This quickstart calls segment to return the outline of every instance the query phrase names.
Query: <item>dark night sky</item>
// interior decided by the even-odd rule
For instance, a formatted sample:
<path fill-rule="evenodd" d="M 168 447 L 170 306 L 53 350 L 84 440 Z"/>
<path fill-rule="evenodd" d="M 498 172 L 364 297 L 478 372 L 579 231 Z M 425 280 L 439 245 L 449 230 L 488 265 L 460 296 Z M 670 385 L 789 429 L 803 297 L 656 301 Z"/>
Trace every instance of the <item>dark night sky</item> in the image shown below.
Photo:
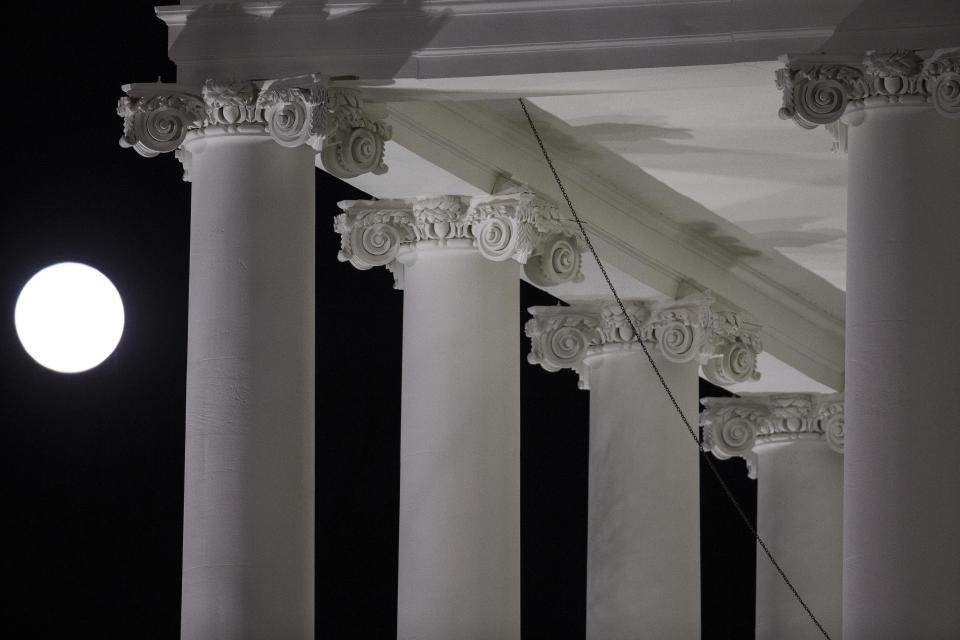
<path fill-rule="evenodd" d="M 178 638 L 189 215 L 189 188 L 172 156 L 147 160 L 117 146 L 122 126 L 114 111 L 121 83 L 175 78 L 174 66 L 166 59 L 166 27 L 153 15 L 153 2 L 129 1 L 72 12 L 46 3 L 12 4 L 2 27 L 8 61 L 5 110 L 5 184 L 0 193 L 0 468 L 5 520 L 3 573 L 8 591 L 1 601 L 0 636 L 19 638 L 75 637 L 161 639 Z M 395 638 L 396 564 L 399 464 L 401 293 L 392 290 L 392 277 L 383 269 L 361 272 L 336 261 L 338 239 L 330 227 L 337 201 L 363 194 L 317 171 L 317 638 Z M 588 393 L 577 391 L 573 373 L 549 374 L 526 363 L 522 352 L 523 616 L 524 639 L 583 639 Z M 104 272 L 119 288 L 126 310 L 126 330 L 117 351 L 101 366 L 84 374 L 62 375 L 41 368 L 22 350 L 13 327 L 13 308 L 21 286 L 40 268 L 65 260 L 84 262 Z M 705 470 L 702 474 L 704 638 L 752 638 L 754 544 Z M 749 513 L 755 511 L 755 482 L 747 480 L 742 461 L 719 463 Z M 550 295 L 524 285 L 520 306 L 556 303 Z"/>

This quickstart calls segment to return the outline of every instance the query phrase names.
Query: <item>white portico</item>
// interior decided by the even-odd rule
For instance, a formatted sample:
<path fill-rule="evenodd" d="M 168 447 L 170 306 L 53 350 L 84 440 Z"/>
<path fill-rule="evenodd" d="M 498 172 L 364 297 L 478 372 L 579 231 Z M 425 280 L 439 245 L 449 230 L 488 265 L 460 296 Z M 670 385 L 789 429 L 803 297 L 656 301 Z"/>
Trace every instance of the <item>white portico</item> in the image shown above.
<path fill-rule="evenodd" d="M 519 638 L 519 279 L 544 287 L 572 306 L 537 310 L 529 327 L 538 364 L 580 370 L 591 392 L 590 533 L 587 635 L 598 640 L 637 637 L 639 623 L 685 639 L 699 635 L 696 443 L 690 442 L 635 339 L 649 345 L 689 422 L 694 425 L 697 371 L 736 392 L 767 392 L 765 421 L 828 440 L 821 395 L 847 391 L 845 456 L 805 437 L 783 447 L 755 434 L 762 529 L 785 557 L 816 544 L 808 528 L 776 529 L 773 523 L 823 509 L 828 544 L 796 581 L 832 637 L 860 638 L 951 637 L 960 633 L 960 442 L 950 404 L 960 391 L 960 265 L 956 248 L 960 232 L 960 7 L 949 0 L 897 3 L 827 0 L 812 8 L 785 1 L 442 0 L 337 2 L 233 2 L 161 7 L 178 83 L 129 85 L 120 104 L 125 144 L 146 156 L 175 151 L 193 188 L 188 372 L 182 638 L 262 638 L 266 629 L 303 639 L 313 634 L 314 166 L 343 178 L 381 200 L 346 203 L 336 222 L 344 259 L 359 268 L 388 267 L 404 295 L 402 442 L 398 638 Z M 567 189 L 642 335 L 628 335 L 599 271 L 591 261 L 517 104 L 523 96 Z M 758 603 L 758 637 L 785 627 L 786 597 L 772 585 Z M 837 590 L 839 501 L 842 508 L 842 597 L 817 598 Z M 727 448 L 718 437 L 711 446 L 718 455 L 751 454 Z M 775 582 L 760 558 L 757 585 Z M 821 486 L 816 505 L 798 486 Z"/>

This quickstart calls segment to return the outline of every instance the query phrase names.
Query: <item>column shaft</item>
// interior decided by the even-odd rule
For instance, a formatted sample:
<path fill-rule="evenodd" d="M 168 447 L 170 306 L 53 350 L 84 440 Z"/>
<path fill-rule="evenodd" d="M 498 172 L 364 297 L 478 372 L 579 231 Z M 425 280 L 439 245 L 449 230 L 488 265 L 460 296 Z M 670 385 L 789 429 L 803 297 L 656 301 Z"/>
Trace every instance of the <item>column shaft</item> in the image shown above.
<path fill-rule="evenodd" d="M 641 351 L 588 355 L 584 362 L 590 367 L 591 404 L 590 425 L 587 590 L 587 640 L 634 640 L 644 638 L 688 640 L 700 637 L 699 487 L 698 451 Z M 692 424 L 696 424 L 698 392 L 698 363 L 675 364 L 655 356 L 667 381 Z"/>
<path fill-rule="evenodd" d="M 520 575 L 519 284 L 519 266 L 515 261 L 491 262 L 472 249 L 470 240 L 448 241 L 464 248 L 431 248 L 427 242 L 418 244 L 413 262 L 405 266 L 399 558 L 398 638 L 402 640 L 518 640 L 520 636 Z"/>
<path fill-rule="evenodd" d="M 849 129 L 848 270 L 846 349 L 847 435 L 845 449 L 844 510 L 844 629 L 847 640 L 889 638 L 960 638 L 960 439 L 955 404 L 960 392 L 960 231 L 960 120 L 949 120 L 929 108 L 886 106 L 867 110 L 865 123 Z"/>
<path fill-rule="evenodd" d="M 834 640 L 838 640 L 841 627 L 842 505 L 843 457 L 818 440 L 757 446 L 758 487 L 757 524 L 759 533 L 814 614 Z M 765 555 L 758 547 L 757 554 L 756 603 L 756 639 L 761 640 L 822 640 L 822 636 Z"/>
<path fill-rule="evenodd" d="M 182 604 L 181 636 L 184 640 L 305 639 L 314 637 L 314 258 L 315 252 L 314 153 L 308 148 L 285 149 L 264 135 L 204 136 L 185 145 L 192 154 L 192 210 L 187 371 Z"/>

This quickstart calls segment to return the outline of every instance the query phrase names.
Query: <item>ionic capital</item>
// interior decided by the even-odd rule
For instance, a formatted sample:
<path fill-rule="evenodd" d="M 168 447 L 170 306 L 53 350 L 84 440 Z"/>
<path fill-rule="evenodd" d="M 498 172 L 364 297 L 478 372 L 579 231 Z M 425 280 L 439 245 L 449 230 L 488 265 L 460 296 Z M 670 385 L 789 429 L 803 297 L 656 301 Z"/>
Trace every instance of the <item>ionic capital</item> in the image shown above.
<path fill-rule="evenodd" d="M 716 384 L 725 385 L 759 379 L 760 375 L 756 370 L 756 356 L 763 349 L 758 334 L 759 326 L 745 320 L 733 312 L 713 309 L 714 298 L 708 294 L 697 294 L 675 301 L 652 302 L 642 301 L 625 301 L 627 317 L 616 302 L 529 308 L 533 318 L 526 323 L 525 333 L 532 340 L 528 361 L 552 372 L 568 367 L 580 373 L 580 388 L 589 388 L 587 358 L 604 354 L 641 349 L 638 339 L 670 362 L 681 363 L 696 361 L 700 363 L 704 376 Z M 639 338 L 634 331 L 634 326 L 639 332 Z"/>
<path fill-rule="evenodd" d="M 349 262 L 359 270 L 383 265 L 394 273 L 397 289 L 402 288 L 403 263 L 414 257 L 417 248 L 472 247 L 490 261 L 514 260 L 524 265 L 526 276 L 543 287 L 583 279 L 580 269 L 582 244 L 575 225 L 563 220 L 557 208 L 528 192 L 522 192 L 491 196 L 456 196 L 452 195 L 406 199 L 370 201 L 346 201 L 339 203 L 343 213 L 335 217 L 334 228 L 341 236 L 340 260 Z"/>
<path fill-rule="evenodd" d="M 922 105 L 931 104 L 943 117 L 960 118 L 960 47 L 939 50 L 926 57 L 913 50 L 877 50 L 868 52 L 861 58 L 820 55 L 786 56 L 780 60 L 787 65 L 776 72 L 776 82 L 783 95 L 783 104 L 779 112 L 781 118 L 794 120 L 799 126 L 809 129 L 833 123 L 845 115 L 850 124 L 859 124 L 864 108 L 877 106 L 907 104 Z"/>
<path fill-rule="evenodd" d="M 388 169 L 383 162 L 384 143 L 391 137 L 390 127 L 371 113 L 356 90 L 332 85 L 328 78 L 313 75 L 286 79 L 261 81 L 230 81 L 208 80 L 198 92 L 189 87 L 162 83 L 125 85 L 126 96 L 120 98 L 117 111 L 123 119 L 123 134 L 119 143 L 149 157 L 175 150 L 189 169 L 183 144 L 197 137 L 223 135 L 268 135 L 280 145 L 291 147 L 307 144 L 320 154 L 324 169 L 338 177 L 349 178 L 368 172 L 383 173 Z"/>
<path fill-rule="evenodd" d="M 844 437 L 844 394 L 783 393 L 779 394 L 744 394 L 738 398 L 704 398 L 700 401 L 705 407 L 700 416 L 700 424 L 703 429 L 703 448 L 722 460 L 740 456 L 746 461 L 750 478 L 757 478 L 757 452 L 765 446 L 803 441 L 823 442 L 833 450 L 842 453 Z"/>

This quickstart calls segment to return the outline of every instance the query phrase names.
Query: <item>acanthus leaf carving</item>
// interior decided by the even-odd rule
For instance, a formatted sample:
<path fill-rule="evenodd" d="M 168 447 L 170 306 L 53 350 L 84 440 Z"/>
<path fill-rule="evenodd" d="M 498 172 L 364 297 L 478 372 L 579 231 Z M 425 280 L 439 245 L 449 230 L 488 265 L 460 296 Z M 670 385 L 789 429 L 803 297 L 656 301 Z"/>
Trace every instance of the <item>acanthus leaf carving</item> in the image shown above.
<path fill-rule="evenodd" d="M 868 74 L 886 78 L 899 78 L 916 76 L 923 68 L 923 59 L 914 51 L 903 49 L 879 49 L 867 52 L 863 60 L 863 66 Z M 897 83 L 891 83 L 891 90 L 895 87 Z"/>
<path fill-rule="evenodd" d="M 581 269 L 582 252 L 576 241 L 567 236 L 561 235 L 555 235 L 547 241 L 545 248 L 541 253 L 528 259 L 525 265 L 525 273 L 533 283 L 542 286 L 551 286 L 570 281 L 579 281 L 583 280 Z"/>
<path fill-rule="evenodd" d="M 175 150 L 181 146 L 190 128 L 200 126 L 205 118 L 205 105 L 200 97 L 181 91 L 172 91 L 168 93 L 124 96 L 118 100 L 117 114 L 123 119 L 123 134 L 119 142 L 122 147 L 131 148 L 144 157 L 151 157 Z"/>
<path fill-rule="evenodd" d="M 149 157 L 172 151 L 179 151 L 190 136 L 235 133 L 269 135 L 280 145 L 290 147 L 309 145 L 319 153 L 325 169 L 338 177 L 349 178 L 368 172 L 380 174 L 388 170 L 383 160 L 385 143 L 391 137 L 391 128 L 381 118 L 373 115 L 358 90 L 333 85 L 328 78 L 316 74 L 263 82 L 208 79 L 197 94 L 178 86 L 161 83 L 125 86 L 128 95 L 119 100 L 118 113 L 124 120 L 124 132 L 120 145 L 134 148 L 141 154 Z"/>
<path fill-rule="evenodd" d="M 492 261 L 514 260 L 524 265 L 532 280 L 544 286 L 582 279 L 580 257 L 583 247 L 577 230 L 561 219 L 554 208 L 527 191 L 493 196 L 431 196 L 398 200 L 368 201 L 351 201 L 339 203 L 343 212 L 336 218 L 335 229 L 341 236 L 340 259 L 361 268 L 384 265 L 390 268 L 402 245 L 413 251 L 420 242 L 441 246 L 451 242 L 469 241 L 483 257 Z M 382 225 L 390 225 L 394 230 L 388 233 Z M 396 248 L 387 252 L 386 244 Z"/>
<path fill-rule="evenodd" d="M 709 296 L 693 295 L 674 302 L 659 305 L 652 311 L 649 323 L 649 339 L 655 339 L 660 352 L 667 361 L 682 363 L 699 358 L 705 345 L 710 324 L 712 298 Z"/>
<path fill-rule="evenodd" d="M 707 337 L 713 343 L 713 351 L 704 362 L 703 372 L 706 378 L 712 382 L 722 386 L 759 379 L 760 375 L 756 368 L 756 358 L 763 349 L 759 334 L 760 326 L 748 321 L 739 314 L 725 310 L 718 310 L 710 316 L 710 330 Z"/>
<path fill-rule="evenodd" d="M 341 235 L 341 248 L 338 254 L 338 259 L 343 262 L 349 262 L 356 268 L 363 270 L 378 266 L 386 266 L 392 264 L 396 259 L 402 243 L 413 240 L 408 222 L 409 212 L 402 210 L 385 209 L 383 210 L 365 210 L 361 216 L 342 214 L 334 218 L 334 230 Z"/>
<path fill-rule="evenodd" d="M 314 91 L 322 91 L 321 87 L 308 89 L 285 85 L 279 82 L 265 83 L 257 99 L 257 107 L 262 110 L 267 133 L 280 145 L 288 147 L 295 147 L 305 144 L 318 147 L 314 137 L 319 137 L 315 123 L 317 118 L 315 114 Z"/>
<path fill-rule="evenodd" d="M 580 360 L 590 355 L 641 349 L 640 340 L 651 350 L 655 350 L 666 360 L 677 363 L 697 361 L 702 367 L 703 374 L 718 384 L 730 384 L 760 377 L 756 367 L 756 356 L 763 349 L 758 336 L 759 326 L 745 321 L 734 312 L 713 309 L 714 299 L 708 294 L 695 294 L 678 300 L 653 302 L 632 300 L 623 301 L 624 308 L 615 302 L 573 305 L 569 307 L 534 307 L 529 310 L 533 318 L 526 326 L 526 335 L 531 338 L 531 362 L 541 364 L 550 371 L 565 367 L 578 371 L 585 380 L 588 372 L 580 361 L 573 363 L 550 357 L 550 335 L 564 318 L 569 318 L 578 326 L 588 326 L 590 330 L 581 332 L 589 339 L 586 348 L 578 352 Z"/>
<path fill-rule="evenodd" d="M 704 450 L 711 451 L 718 459 L 729 459 L 740 456 L 746 463 L 749 477 L 753 479 L 757 478 L 757 458 L 754 449 L 757 439 L 757 423 L 765 418 L 762 409 L 747 405 L 721 409 L 706 420 L 701 413 L 701 424 L 703 428 L 702 443 Z"/>
<path fill-rule="evenodd" d="M 259 89 L 253 82 L 245 81 L 219 80 L 211 79 L 205 82 L 201 90 L 203 99 L 206 106 L 206 115 L 205 126 L 220 125 L 228 128 L 247 123 L 262 124 L 261 112 L 256 102 Z"/>
<path fill-rule="evenodd" d="M 534 307 L 529 310 L 534 317 L 527 322 L 525 328 L 526 335 L 531 338 L 531 350 L 527 358 L 529 363 L 542 366 L 547 371 L 554 372 L 566 368 L 576 371 L 580 377 L 580 389 L 588 388 L 589 381 L 584 368 L 583 360 L 591 344 L 595 339 L 598 328 L 596 318 L 586 314 L 568 313 L 552 313 L 550 307 Z"/>
<path fill-rule="evenodd" d="M 822 397 L 818 410 L 818 418 L 828 446 L 839 453 L 843 453 L 844 447 L 844 403 L 843 394 Z"/>
<path fill-rule="evenodd" d="M 936 80 L 932 83 L 930 92 L 934 106 L 943 116 L 953 118 L 960 118 L 960 72 L 952 71 L 937 76 Z"/>
<path fill-rule="evenodd" d="M 843 394 L 782 393 L 778 394 L 744 394 L 738 398 L 701 398 L 704 409 L 700 415 L 700 424 L 703 430 L 703 449 L 722 459 L 740 457 L 746 460 L 750 477 L 756 479 L 757 451 L 764 446 L 802 441 L 820 441 L 839 453 L 843 453 Z"/>
<path fill-rule="evenodd" d="M 837 122 L 845 114 L 868 107 L 889 104 L 931 104 L 945 117 L 960 118 L 960 48 L 937 50 L 926 60 L 915 51 L 902 49 L 869 50 L 862 58 L 836 58 L 820 55 L 812 55 L 784 58 L 786 66 L 776 71 L 776 85 L 782 92 L 783 103 L 779 113 L 781 118 L 794 120 L 799 126 L 808 129 Z M 850 123 L 855 124 L 858 119 L 853 117 Z"/>
<path fill-rule="evenodd" d="M 486 258 L 493 261 L 509 260 L 514 256 L 521 242 L 521 229 L 516 220 L 507 216 L 499 215 L 487 217 L 475 223 L 472 228 L 478 250 Z"/>
<path fill-rule="evenodd" d="M 323 100 L 318 101 L 314 122 L 316 134 L 324 141 L 319 150 L 324 169 L 341 178 L 351 178 L 365 173 L 384 174 L 388 169 L 383 160 L 385 143 L 392 135 L 390 127 L 381 120 L 371 117 L 358 91 L 346 88 L 331 88 L 323 92 Z"/>

